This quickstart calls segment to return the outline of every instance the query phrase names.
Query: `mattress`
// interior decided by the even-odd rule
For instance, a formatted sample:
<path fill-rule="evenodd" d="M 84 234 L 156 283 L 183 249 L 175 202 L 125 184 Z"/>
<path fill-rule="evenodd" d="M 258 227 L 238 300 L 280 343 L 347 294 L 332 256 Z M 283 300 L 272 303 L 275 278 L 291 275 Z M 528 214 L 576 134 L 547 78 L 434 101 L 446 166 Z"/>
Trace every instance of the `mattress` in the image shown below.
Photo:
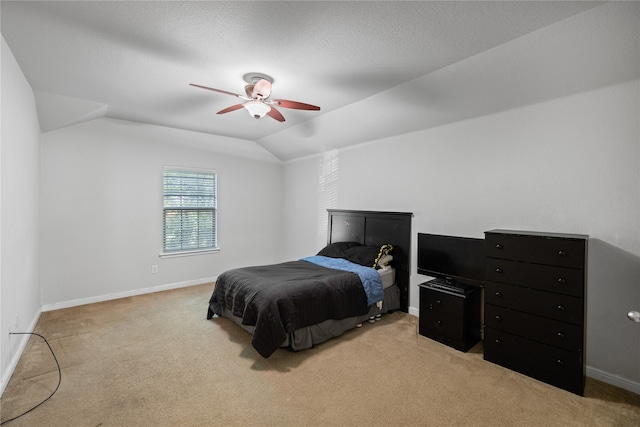
<path fill-rule="evenodd" d="M 395 284 L 395 269 L 389 266 L 386 267 L 381 269 L 377 270 L 380 275 L 382 281 L 383 289 L 385 289 Z"/>

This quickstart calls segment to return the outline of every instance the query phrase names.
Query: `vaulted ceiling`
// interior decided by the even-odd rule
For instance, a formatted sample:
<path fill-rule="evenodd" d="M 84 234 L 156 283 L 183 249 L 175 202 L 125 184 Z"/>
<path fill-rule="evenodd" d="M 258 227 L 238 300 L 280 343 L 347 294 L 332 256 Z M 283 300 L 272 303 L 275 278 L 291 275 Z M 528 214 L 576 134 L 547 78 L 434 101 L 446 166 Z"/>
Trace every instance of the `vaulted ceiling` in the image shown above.
<path fill-rule="evenodd" d="M 252 141 L 284 161 L 338 148 L 512 108 L 628 79 L 637 70 L 625 55 L 610 46 L 619 42 L 615 33 L 609 38 L 593 37 L 589 14 L 603 6 L 598 2 L 445 1 L 401 2 L 336 1 L 332 2 L 158 1 L 16 1 L 0 2 L 1 32 L 34 92 L 43 133 L 91 119 L 106 117 Z M 243 95 L 245 73 L 264 73 L 274 78 L 272 96 L 321 106 L 321 111 L 280 110 L 287 120 L 282 123 L 267 117 L 257 120 L 242 110 L 220 115 L 215 112 L 242 101 L 235 97 L 191 87 L 190 82 Z M 597 73 L 579 73 L 594 66 L 606 68 Z"/>

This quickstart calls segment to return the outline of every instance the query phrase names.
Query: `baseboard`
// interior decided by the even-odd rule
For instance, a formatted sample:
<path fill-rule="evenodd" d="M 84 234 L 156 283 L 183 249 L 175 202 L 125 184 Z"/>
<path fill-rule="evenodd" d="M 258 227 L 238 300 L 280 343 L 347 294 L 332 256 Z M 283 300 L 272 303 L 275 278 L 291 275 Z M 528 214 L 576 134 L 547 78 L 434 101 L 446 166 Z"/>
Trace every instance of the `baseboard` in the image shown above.
<path fill-rule="evenodd" d="M 46 304 L 42 306 L 42 312 L 50 311 L 78 306 L 88 304 L 106 301 L 134 296 L 174 289 L 197 285 L 216 281 L 217 276 L 214 277 L 204 278 L 181 282 L 174 283 L 152 287 L 139 289 L 128 291 L 74 300 L 51 304 Z"/>
<path fill-rule="evenodd" d="M 12 376 L 22 355 L 30 337 L 29 335 L 14 335 L 13 337 L 18 340 L 18 349 L 13 355 L 10 362 L 0 379 L 0 397 L 2 396 L 8 383 Z M 17 332 L 33 332 L 42 313 L 41 309 L 36 315 L 26 330 L 16 331 Z"/>
<path fill-rule="evenodd" d="M 603 382 L 626 390 L 634 393 L 640 395 L 640 383 L 623 378 L 600 370 L 592 367 L 586 366 L 586 376 Z"/>

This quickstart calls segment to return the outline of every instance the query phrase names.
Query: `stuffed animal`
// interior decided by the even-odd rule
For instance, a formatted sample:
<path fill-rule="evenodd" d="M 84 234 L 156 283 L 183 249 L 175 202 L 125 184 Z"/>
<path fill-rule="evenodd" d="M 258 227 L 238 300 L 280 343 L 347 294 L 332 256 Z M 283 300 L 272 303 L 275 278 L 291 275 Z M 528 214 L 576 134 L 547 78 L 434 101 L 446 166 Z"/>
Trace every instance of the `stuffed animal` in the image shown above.
<path fill-rule="evenodd" d="M 381 246 L 380 250 L 372 268 L 379 269 L 387 267 L 389 262 L 393 259 L 393 256 L 388 253 L 393 250 L 393 246 L 390 244 L 386 244 Z"/>

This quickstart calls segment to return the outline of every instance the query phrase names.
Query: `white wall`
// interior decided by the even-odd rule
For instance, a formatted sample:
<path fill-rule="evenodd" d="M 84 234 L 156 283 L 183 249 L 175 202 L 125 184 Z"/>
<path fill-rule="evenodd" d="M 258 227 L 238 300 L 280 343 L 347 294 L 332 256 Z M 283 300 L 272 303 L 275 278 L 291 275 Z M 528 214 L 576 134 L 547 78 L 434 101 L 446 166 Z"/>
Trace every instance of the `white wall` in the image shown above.
<path fill-rule="evenodd" d="M 626 83 L 440 127 L 377 141 L 338 152 L 338 179 L 336 199 L 333 203 L 321 202 L 318 182 L 326 172 L 321 168 L 324 156 L 288 163 L 285 167 L 286 198 L 289 202 L 284 216 L 289 220 L 285 229 L 290 256 L 302 256 L 316 251 L 326 243 L 326 233 L 319 229 L 326 217 L 319 217 L 316 212 L 331 208 L 413 212 L 412 270 L 415 270 L 415 234 L 419 232 L 481 237 L 486 230 L 500 228 L 590 234 L 587 330 L 587 363 L 590 375 L 640 393 L 640 328 L 625 317 L 630 309 L 640 309 L 640 90 L 640 81 Z M 425 278 L 413 273 L 410 295 L 411 312 L 417 315 L 419 304 L 418 284 Z M 305 229 L 304 240 L 294 238 Z M 318 230 L 311 237 L 308 230 Z"/>
<path fill-rule="evenodd" d="M 0 51 L 2 56 L 1 89 L 0 184 L 0 308 L 0 395 L 4 389 L 27 340 L 27 336 L 9 335 L 10 327 L 14 332 L 31 331 L 40 314 L 38 227 L 39 138 L 40 134 L 36 110 L 32 92 L 3 37 Z"/>
<path fill-rule="evenodd" d="M 41 207 L 41 282 L 44 308 L 49 309 L 132 294 L 149 288 L 174 287 L 211 280 L 225 269 L 246 265 L 281 261 L 281 255 L 274 248 L 281 236 L 282 174 L 280 162 L 260 161 L 178 146 L 173 142 L 202 138 L 201 134 L 110 119 L 98 119 L 42 135 L 41 186 L 42 190 Z M 221 249 L 219 253 L 171 258 L 158 258 L 162 248 L 162 171 L 164 165 L 215 169 L 218 174 L 218 241 Z M 152 265 L 158 265 L 158 274 L 151 274 Z M 206 312 L 206 302 L 203 302 L 203 317 Z M 223 137 L 207 136 L 214 141 Z"/>

